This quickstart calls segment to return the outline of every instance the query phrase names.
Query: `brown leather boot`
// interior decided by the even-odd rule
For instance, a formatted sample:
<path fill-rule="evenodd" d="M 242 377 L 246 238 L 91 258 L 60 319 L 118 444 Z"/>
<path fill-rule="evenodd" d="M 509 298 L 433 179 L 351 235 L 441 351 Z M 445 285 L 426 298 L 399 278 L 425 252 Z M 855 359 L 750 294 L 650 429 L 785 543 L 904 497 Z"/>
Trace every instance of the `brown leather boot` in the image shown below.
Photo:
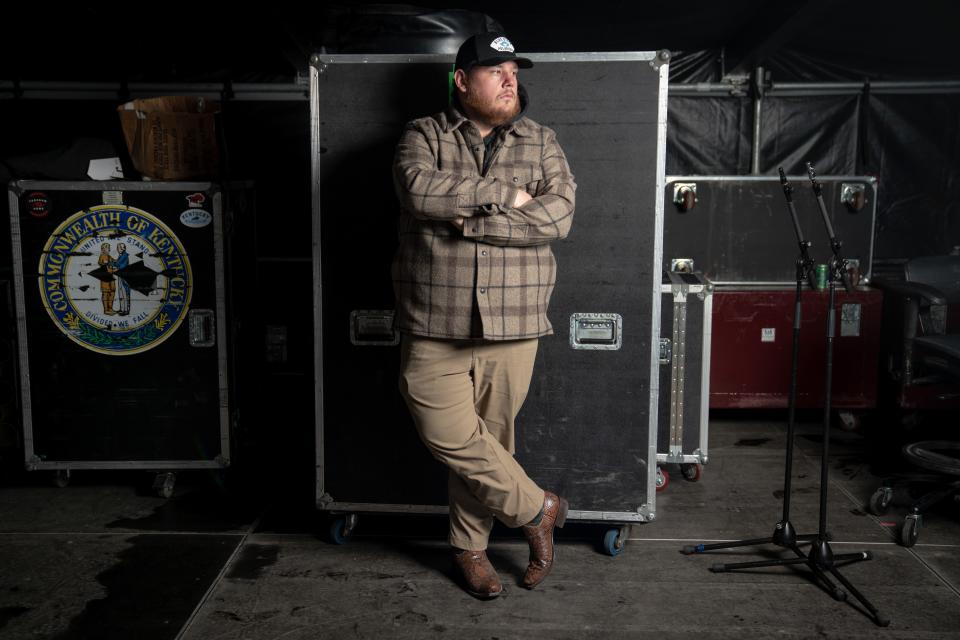
<path fill-rule="evenodd" d="M 563 528 L 569 507 L 568 501 L 550 492 L 545 492 L 542 519 L 538 525 L 525 525 L 521 528 L 530 545 L 529 563 L 521 584 L 526 588 L 532 589 L 542 582 L 549 574 L 554 563 L 555 555 L 553 540 L 553 531 L 555 527 Z"/>
<path fill-rule="evenodd" d="M 482 599 L 491 599 L 500 595 L 503 590 L 502 584 L 485 551 L 460 550 L 455 548 L 455 552 L 453 556 L 453 563 L 463 583 L 465 589 L 470 595 Z"/>

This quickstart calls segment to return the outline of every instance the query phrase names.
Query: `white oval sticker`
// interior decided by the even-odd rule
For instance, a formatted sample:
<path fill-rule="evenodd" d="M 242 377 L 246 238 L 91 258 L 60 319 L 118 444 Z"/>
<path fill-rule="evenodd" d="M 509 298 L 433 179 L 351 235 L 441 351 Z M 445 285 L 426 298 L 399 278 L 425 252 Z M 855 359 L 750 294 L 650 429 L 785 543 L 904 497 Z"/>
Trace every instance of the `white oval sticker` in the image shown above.
<path fill-rule="evenodd" d="M 201 228 L 206 226 L 211 223 L 212 218 L 211 214 L 205 210 L 194 208 L 183 211 L 183 212 L 180 216 L 180 220 L 183 225 L 192 228 Z"/>

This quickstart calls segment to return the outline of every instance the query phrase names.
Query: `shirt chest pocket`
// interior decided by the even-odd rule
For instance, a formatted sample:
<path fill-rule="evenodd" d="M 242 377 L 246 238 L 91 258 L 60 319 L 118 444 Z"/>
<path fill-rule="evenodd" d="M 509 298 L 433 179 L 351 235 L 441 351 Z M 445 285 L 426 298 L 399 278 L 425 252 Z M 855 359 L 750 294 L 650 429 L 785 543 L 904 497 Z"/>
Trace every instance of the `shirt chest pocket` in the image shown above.
<path fill-rule="evenodd" d="M 538 195 L 543 178 L 542 169 L 538 166 L 528 165 L 530 166 L 518 166 L 510 171 L 509 179 L 514 186 L 525 189 L 526 192 L 532 196 Z"/>

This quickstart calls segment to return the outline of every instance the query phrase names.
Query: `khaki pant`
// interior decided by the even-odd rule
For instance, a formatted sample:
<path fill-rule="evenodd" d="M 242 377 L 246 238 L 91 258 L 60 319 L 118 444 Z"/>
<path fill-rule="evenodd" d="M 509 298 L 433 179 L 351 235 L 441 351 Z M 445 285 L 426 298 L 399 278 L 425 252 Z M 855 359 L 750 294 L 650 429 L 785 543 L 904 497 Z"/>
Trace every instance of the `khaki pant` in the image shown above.
<path fill-rule="evenodd" d="M 509 527 L 520 527 L 536 517 L 543 505 L 544 493 L 526 474 L 514 457 L 514 421 L 527 394 L 538 344 L 538 339 L 496 342 L 433 339 L 404 334 L 401 349 L 400 389 L 406 400 L 420 437 L 434 456 L 449 467 L 450 544 L 461 549 L 485 550 L 495 517 Z"/>

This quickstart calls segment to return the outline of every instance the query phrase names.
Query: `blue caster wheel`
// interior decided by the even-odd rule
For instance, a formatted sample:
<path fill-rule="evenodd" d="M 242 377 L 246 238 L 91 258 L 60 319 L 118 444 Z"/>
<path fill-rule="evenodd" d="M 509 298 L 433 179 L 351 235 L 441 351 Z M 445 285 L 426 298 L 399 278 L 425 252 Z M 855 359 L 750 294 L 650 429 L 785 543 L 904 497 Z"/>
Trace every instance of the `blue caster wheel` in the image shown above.
<path fill-rule="evenodd" d="M 616 529 L 610 529 L 606 531 L 603 537 L 603 548 L 606 553 L 611 556 L 617 556 L 622 552 L 625 546 L 627 537 L 627 527 Z"/>
<path fill-rule="evenodd" d="M 357 517 L 356 513 L 355 514 L 341 515 L 334 517 L 328 530 L 330 540 L 335 544 L 342 545 L 347 543 L 356 525 Z"/>

